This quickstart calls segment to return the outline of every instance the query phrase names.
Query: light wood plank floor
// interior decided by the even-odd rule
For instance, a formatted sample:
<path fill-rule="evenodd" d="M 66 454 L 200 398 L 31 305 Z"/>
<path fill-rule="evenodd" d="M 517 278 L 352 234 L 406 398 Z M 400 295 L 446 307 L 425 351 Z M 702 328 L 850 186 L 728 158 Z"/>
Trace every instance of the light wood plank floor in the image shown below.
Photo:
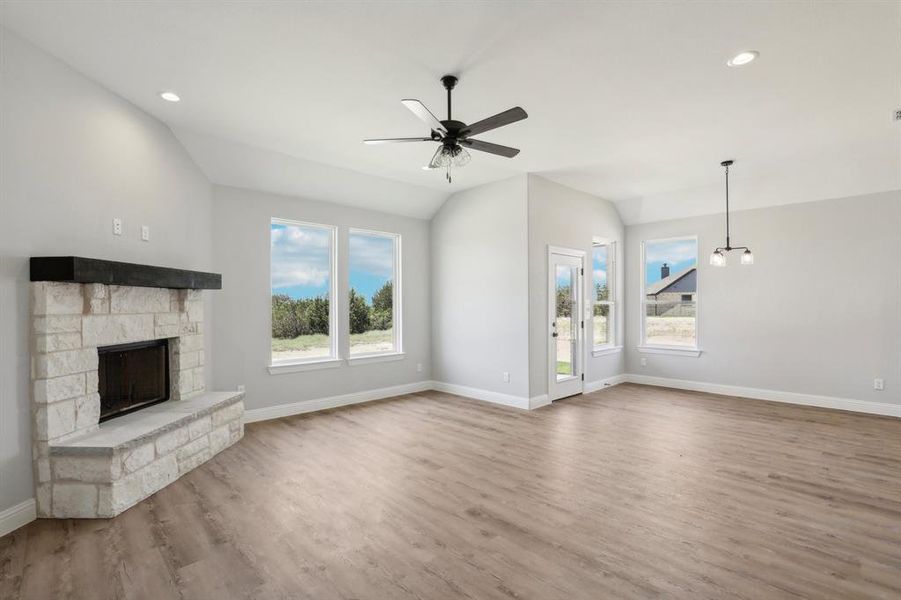
<path fill-rule="evenodd" d="M 47 599 L 79 598 L 222 599 L 230 598 L 423 599 L 784 598 L 901 598 L 901 420 L 625 384 L 528 413 L 434 392 L 248 426 L 244 441 L 112 521 L 37 521 L 0 540 L 0 598 Z"/>

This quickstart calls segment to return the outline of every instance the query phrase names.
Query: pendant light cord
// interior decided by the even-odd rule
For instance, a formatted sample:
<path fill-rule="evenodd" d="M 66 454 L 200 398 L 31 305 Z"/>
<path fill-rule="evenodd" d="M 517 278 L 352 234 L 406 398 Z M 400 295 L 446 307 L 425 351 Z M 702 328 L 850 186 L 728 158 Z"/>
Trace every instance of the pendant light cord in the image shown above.
<path fill-rule="evenodd" d="M 725 170 L 726 194 L 726 228 L 727 232 L 726 241 L 726 251 L 731 250 L 730 235 L 730 227 L 729 204 L 729 165 L 725 165 Z"/>

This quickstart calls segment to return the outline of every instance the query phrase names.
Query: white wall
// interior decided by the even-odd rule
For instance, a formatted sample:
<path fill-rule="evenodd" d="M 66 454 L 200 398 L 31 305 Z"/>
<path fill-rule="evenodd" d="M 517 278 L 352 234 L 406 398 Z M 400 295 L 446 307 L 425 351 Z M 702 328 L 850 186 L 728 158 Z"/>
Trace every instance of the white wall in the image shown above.
<path fill-rule="evenodd" d="M 7 30 L 0 27 L 0 233 L 0 512 L 33 496 L 30 430 L 29 349 L 29 256 L 76 255 L 209 271 L 211 254 L 210 220 L 211 194 L 210 184 L 195 166 L 168 127 Z M 111 235 L 111 220 L 115 215 L 124 219 L 124 234 L 118 238 Z M 151 242 L 140 242 L 139 227 L 151 225 Z"/>
<path fill-rule="evenodd" d="M 527 179 L 525 175 L 471 189 L 452 195 L 431 222 L 432 266 L 432 285 L 433 377 L 436 381 L 527 399 L 529 395 L 528 374 L 528 301 Z M 510 372 L 510 383 L 503 382 L 503 372 Z"/>
<path fill-rule="evenodd" d="M 711 249 L 724 243 L 724 215 L 715 215 L 632 226 L 626 228 L 628 322 L 626 330 L 628 373 L 877 402 L 901 404 L 901 209 L 901 191 L 870 195 L 732 213 L 732 242 L 752 247 L 757 264 L 745 267 L 737 264 L 737 252 L 729 256 L 730 265 L 722 270 L 708 266 Z M 640 278 L 640 246 L 641 240 L 695 234 L 699 236 L 699 343 L 702 353 L 699 358 L 647 355 L 648 365 L 642 368 L 636 346 L 638 342 Z M 873 391 L 873 378 L 885 378 L 885 392 Z"/>
<path fill-rule="evenodd" d="M 429 226 L 427 221 L 312 200 L 215 185 L 213 220 L 214 269 L 223 274 L 223 291 L 213 293 L 213 311 L 217 318 L 211 323 L 216 344 L 212 386 L 217 389 L 234 389 L 239 385 L 246 385 L 246 410 L 253 410 L 430 380 Z M 346 239 L 347 229 L 353 227 L 396 233 L 402 235 L 402 310 L 403 360 L 292 373 L 269 374 L 268 370 L 271 338 L 270 243 L 270 220 L 274 217 L 338 226 L 340 239 Z M 347 248 L 338 242 L 338 307 L 340 320 L 347 305 Z M 417 372 L 417 364 L 422 364 L 422 372 Z"/>
<path fill-rule="evenodd" d="M 590 285 L 592 237 L 598 236 L 617 241 L 617 264 L 622 265 L 624 230 L 621 220 L 613 203 L 535 175 L 528 175 L 529 283 L 530 329 L 530 392 L 533 397 L 548 394 L 548 245 L 586 251 L 586 284 Z M 588 355 L 585 372 L 586 384 L 622 374 L 624 362 L 621 353 L 595 357 L 591 353 L 591 335 L 590 324 L 586 323 L 586 340 Z M 623 268 L 618 268 L 616 276 L 616 300 L 622 307 L 623 291 Z M 622 317 L 617 324 L 617 344 L 623 344 Z"/>

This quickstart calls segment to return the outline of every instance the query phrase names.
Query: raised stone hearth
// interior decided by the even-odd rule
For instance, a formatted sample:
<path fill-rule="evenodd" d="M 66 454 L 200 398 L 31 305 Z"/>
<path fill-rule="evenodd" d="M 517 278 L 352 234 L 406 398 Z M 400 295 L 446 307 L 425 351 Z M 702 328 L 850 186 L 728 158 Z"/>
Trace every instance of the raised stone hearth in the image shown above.
<path fill-rule="evenodd" d="M 112 517 L 167 485 L 242 438 L 243 393 L 235 392 L 201 393 L 190 400 L 171 400 L 104 422 L 96 432 L 50 445 L 53 517 Z"/>
<path fill-rule="evenodd" d="M 204 387 L 203 304 L 199 290 L 37 281 L 32 283 L 32 311 L 33 449 L 37 507 L 39 517 L 110 517 L 120 513 L 240 439 L 243 434 L 243 393 L 206 393 Z M 167 338 L 169 351 L 169 400 L 100 423 L 98 347 Z"/>

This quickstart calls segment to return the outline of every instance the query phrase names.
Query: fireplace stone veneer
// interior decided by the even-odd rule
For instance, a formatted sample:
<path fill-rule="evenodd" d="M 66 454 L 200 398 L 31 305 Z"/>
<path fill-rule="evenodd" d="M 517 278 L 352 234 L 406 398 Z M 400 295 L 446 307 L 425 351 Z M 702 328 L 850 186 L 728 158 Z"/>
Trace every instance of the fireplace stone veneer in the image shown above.
<path fill-rule="evenodd" d="M 32 285 L 32 432 L 37 511 L 39 517 L 70 518 L 112 517 L 155 492 L 243 437 L 243 393 L 204 391 L 203 305 L 199 290 L 37 281 Z M 161 339 L 169 340 L 170 400 L 101 423 L 98 387 L 98 347 Z"/>

